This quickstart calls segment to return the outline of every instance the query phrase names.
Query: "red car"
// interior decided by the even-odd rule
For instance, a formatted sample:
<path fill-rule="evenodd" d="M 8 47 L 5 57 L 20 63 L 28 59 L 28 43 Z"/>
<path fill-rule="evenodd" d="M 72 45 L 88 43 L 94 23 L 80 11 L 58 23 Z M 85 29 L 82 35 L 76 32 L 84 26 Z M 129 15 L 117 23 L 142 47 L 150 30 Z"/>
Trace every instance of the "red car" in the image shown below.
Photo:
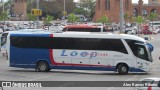
<path fill-rule="evenodd" d="M 149 30 L 149 26 L 148 25 L 144 25 L 142 30 L 139 31 L 139 34 L 155 34 L 155 33 Z"/>
<path fill-rule="evenodd" d="M 155 33 L 148 30 L 143 30 L 139 31 L 139 34 L 155 34 Z"/>

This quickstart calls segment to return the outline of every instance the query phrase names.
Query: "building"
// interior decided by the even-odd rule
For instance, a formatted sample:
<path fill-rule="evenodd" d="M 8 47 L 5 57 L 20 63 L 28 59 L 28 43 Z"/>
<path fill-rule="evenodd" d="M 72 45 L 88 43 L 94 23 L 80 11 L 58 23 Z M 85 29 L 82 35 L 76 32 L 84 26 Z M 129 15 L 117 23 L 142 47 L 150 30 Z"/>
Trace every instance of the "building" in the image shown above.
<path fill-rule="evenodd" d="M 95 20 L 96 20 L 101 17 L 105 15 L 106 16 L 110 19 L 110 21 L 118 22 L 119 21 L 119 17 L 120 13 L 119 15 L 120 9 L 120 0 L 96 0 L 96 13 L 94 19 Z M 132 13 L 132 9 L 133 11 L 132 6 L 132 1 L 130 0 L 122 0 L 124 1 L 123 5 L 124 7 L 123 11 L 124 9 L 124 13 L 128 13 L 130 16 Z"/>
<path fill-rule="evenodd" d="M 123 8 L 124 14 L 128 14 L 128 16 L 139 16 L 137 15 L 145 16 L 149 15 L 152 11 L 153 12 L 160 14 L 160 0 L 151 0 L 147 1 L 149 2 L 149 4 L 145 4 L 144 5 L 143 0 L 140 0 L 136 3 L 138 4 L 132 4 L 132 0 L 123 0 Z M 95 15 L 93 20 L 96 21 L 100 18 L 105 15 L 106 16 L 110 19 L 111 22 L 119 22 L 120 18 L 119 20 L 120 12 L 120 0 L 96 0 L 96 8 Z"/>
<path fill-rule="evenodd" d="M 160 0 L 148 0 L 148 3 L 151 4 L 160 4 Z"/>
<path fill-rule="evenodd" d="M 14 3 L 13 6 L 13 11 L 12 15 L 16 16 L 16 19 L 19 20 L 26 20 L 27 18 L 27 0 L 14 0 L 13 3 Z"/>

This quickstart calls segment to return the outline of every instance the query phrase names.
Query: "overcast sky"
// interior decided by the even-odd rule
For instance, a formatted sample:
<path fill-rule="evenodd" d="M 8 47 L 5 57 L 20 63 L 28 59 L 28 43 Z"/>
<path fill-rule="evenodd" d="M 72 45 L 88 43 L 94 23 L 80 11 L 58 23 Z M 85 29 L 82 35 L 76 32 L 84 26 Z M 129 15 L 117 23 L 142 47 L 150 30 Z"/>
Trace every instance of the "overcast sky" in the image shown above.
<path fill-rule="evenodd" d="M 138 3 L 139 0 L 132 0 L 133 3 Z M 148 3 L 148 0 L 142 0 L 145 2 L 143 3 Z"/>

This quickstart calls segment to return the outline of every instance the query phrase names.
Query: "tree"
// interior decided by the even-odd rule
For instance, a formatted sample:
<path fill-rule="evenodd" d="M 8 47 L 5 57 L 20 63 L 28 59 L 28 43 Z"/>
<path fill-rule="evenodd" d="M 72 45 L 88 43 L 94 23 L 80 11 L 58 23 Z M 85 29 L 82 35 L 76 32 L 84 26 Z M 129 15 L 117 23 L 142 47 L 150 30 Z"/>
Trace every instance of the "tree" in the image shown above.
<path fill-rule="evenodd" d="M 54 17 L 53 16 L 47 15 L 48 16 L 44 19 L 43 23 L 45 24 L 48 24 L 52 21 Z"/>
<path fill-rule="evenodd" d="M 70 15 L 69 13 L 68 20 L 69 22 L 73 23 L 79 20 L 78 19 L 75 15 L 76 14 L 71 13 Z"/>
<path fill-rule="evenodd" d="M 140 23 L 144 22 L 144 20 L 142 16 L 138 16 L 136 19 L 136 21 L 138 24 L 142 24 Z"/>
<path fill-rule="evenodd" d="M 138 37 L 139 35 L 139 28 L 142 22 L 144 22 L 144 18 L 141 16 L 139 16 L 135 19 L 138 24 Z"/>
<path fill-rule="evenodd" d="M 63 5 L 64 7 L 64 0 L 40 0 L 40 9 L 42 9 L 42 16 L 40 16 L 40 18 L 45 17 L 48 15 L 50 15 L 54 16 L 54 19 L 58 19 L 57 18 L 61 19 L 63 15 L 64 9 Z M 66 4 L 65 2 L 66 6 L 65 9 L 66 13 L 70 13 L 73 12 L 73 11 L 76 7 L 75 2 L 74 4 L 73 0 L 66 0 Z M 36 8 L 36 0 L 27 0 L 27 13 L 29 13 L 32 11 L 30 10 Z"/>
<path fill-rule="evenodd" d="M 82 15 L 86 16 L 90 14 L 87 12 L 88 11 L 83 8 L 77 8 L 75 9 L 74 9 L 73 13 L 76 14 Z"/>
<path fill-rule="evenodd" d="M 97 22 L 101 22 L 104 26 L 105 24 L 110 22 L 108 17 L 104 15 L 105 16 L 101 16 L 103 17 L 99 18 Z"/>
<path fill-rule="evenodd" d="M 43 20 L 44 25 L 48 26 L 48 31 L 49 29 L 50 24 L 51 26 L 51 21 L 52 21 L 54 17 L 49 15 L 47 15 L 47 16 L 44 20 L 44 22 Z"/>
<path fill-rule="evenodd" d="M 1 20 L 6 21 L 8 19 L 8 15 L 6 11 L 2 12 L 0 16 L 0 20 L 3 21 Z"/>
<path fill-rule="evenodd" d="M 28 20 L 31 21 L 35 21 L 36 20 L 36 16 L 32 15 L 32 13 L 28 13 L 27 16 L 28 16 Z"/>
<path fill-rule="evenodd" d="M 82 8 L 88 12 L 88 15 L 87 13 L 86 17 L 90 17 L 93 18 L 95 13 L 96 0 L 79 0 L 77 7 L 80 8 Z"/>
<path fill-rule="evenodd" d="M 149 19 L 149 20 L 153 21 L 153 20 L 157 19 L 158 16 L 157 13 L 152 12 L 151 14 L 150 12 Z"/>
<path fill-rule="evenodd" d="M 125 22 L 126 22 L 129 16 L 128 13 L 125 13 L 124 16 Z"/>
<path fill-rule="evenodd" d="M 28 13 L 27 15 L 28 19 L 30 22 L 30 29 L 32 25 L 32 24 L 33 23 L 31 22 L 36 20 L 36 16 L 32 15 L 32 13 Z"/>

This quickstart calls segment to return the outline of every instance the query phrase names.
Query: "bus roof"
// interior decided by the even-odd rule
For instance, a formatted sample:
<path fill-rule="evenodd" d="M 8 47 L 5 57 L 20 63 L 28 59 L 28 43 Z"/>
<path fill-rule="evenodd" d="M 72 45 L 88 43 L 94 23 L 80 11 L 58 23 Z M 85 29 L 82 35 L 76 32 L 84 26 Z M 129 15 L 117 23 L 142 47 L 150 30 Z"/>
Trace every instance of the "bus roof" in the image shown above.
<path fill-rule="evenodd" d="M 84 32 L 64 32 L 60 33 L 39 33 L 42 35 L 45 35 L 46 37 L 46 34 L 48 34 L 49 37 L 51 34 L 54 36 L 52 37 L 64 37 L 79 38 L 104 38 L 119 39 L 128 39 L 135 40 L 143 42 L 147 42 L 142 38 L 137 36 L 125 34 L 119 34 L 105 33 L 98 33 Z M 26 32 L 27 36 L 31 36 L 37 34 L 37 33 L 28 34 L 30 33 L 27 34 Z M 25 33 L 20 33 L 22 34 L 17 34 L 19 36 L 23 36 Z M 16 33 L 10 33 L 12 34 L 16 34 Z"/>

